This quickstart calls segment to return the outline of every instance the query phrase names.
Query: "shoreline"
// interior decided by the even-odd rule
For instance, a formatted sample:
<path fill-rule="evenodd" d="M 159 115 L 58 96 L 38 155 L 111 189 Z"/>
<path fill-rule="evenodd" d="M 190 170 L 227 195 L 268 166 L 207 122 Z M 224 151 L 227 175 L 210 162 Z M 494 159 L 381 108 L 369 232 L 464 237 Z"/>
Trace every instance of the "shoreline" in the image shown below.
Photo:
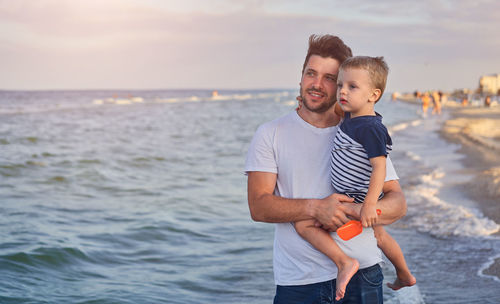
<path fill-rule="evenodd" d="M 478 207 L 484 215 L 497 223 L 500 223 L 500 209 L 498 203 L 500 199 L 500 156 L 500 106 L 488 107 L 462 107 L 454 101 L 450 101 L 441 109 L 450 115 L 448 119 L 441 124 L 439 135 L 448 142 L 460 144 L 459 153 L 465 155 L 461 162 L 468 171 L 475 177 L 472 184 L 467 185 L 466 193 L 476 202 Z M 480 270 L 480 275 L 493 276 L 500 280 L 500 259 L 497 255 L 485 268 Z M 397 98 L 401 101 L 414 104 L 421 104 L 418 100 L 411 98 Z M 500 236 L 500 231 L 492 235 L 496 237 Z"/>
<path fill-rule="evenodd" d="M 451 117 L 441 127 L 440 134 L 444 139 L 461 145 L 459 152 L 467 156 L 461 160 L 467 170 L 468 170 L 476 177 L 473 184 L 471 184 L 467 191 L 476 202 L 484 214 L 497 223 L 500 223 L 500 209 L 497 204 L 500 199 L 500 159 L 498 156 L 500 153 L 500 107 L 484 108 L 486 107 L 469 107 L 461 108 L 448 108 Z M 500 235 L 499 232 L 494 235 Z"/>
<path fill-rule="evenodd" d="M 497 223 L 500 223 L 500 208 L 497 207 L 500 200 L 500 158 L 497 156 L 500 155 L 500 107 L 447 107 L 443 110 L 450 112 L 450 119 L 442 124 L 440 132 L 441 137 L 448 141 L 461 144 L 459 152 L 467 156 L 461 160 L 462 164 L 475 176 L 474 183 L 470 185 L 466 191 L 477 204 L 483 214 Z M 487 267 L 481 269 L 479 273 L 481 275 L 494 277 L 496 280 L 500 280 L 500 259 L 497 255 Z M 500 236 L 500 231 L 493 236 Z"/>
<path fill-rule="evenodd" d="M 467 192 L 478 202 L 478 207 L 482 208 L 483 213 L 499 224 L 500 222 L 500 208 L 496 205 L 500 198 L 500 156 L 500 106 L 486 107 L 471 106 L 463 107 L 458 103 L 453 101 L 448 101 L 443 107 L 443 112 L 449 113 L 449 119 L 443 122 L 440 128 L 439 134 L 445 140 L 453 143 L 460 144 L 461 147 L 458 152 L 466 156 L 461 161 L 467 171 L 476 176 L 475 183 L 468 188 Z M 401 97 L 397 100 L 404 102 L 414 104 L 422 104 L 418 99 Z"/>

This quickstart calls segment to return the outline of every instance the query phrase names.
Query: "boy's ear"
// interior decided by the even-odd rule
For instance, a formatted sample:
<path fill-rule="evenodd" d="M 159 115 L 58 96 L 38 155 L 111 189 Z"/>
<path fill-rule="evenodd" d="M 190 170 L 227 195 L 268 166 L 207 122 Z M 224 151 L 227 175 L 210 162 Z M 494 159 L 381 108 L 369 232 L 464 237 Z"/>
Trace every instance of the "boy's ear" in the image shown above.
<path fill-rule="evenodd" d="M 380 98 L 381 94 L 381 90 L 379 89 L 374 89 L 372 92 L 372 93 L 369 99 L 370 102 L 375 102 Z"/>

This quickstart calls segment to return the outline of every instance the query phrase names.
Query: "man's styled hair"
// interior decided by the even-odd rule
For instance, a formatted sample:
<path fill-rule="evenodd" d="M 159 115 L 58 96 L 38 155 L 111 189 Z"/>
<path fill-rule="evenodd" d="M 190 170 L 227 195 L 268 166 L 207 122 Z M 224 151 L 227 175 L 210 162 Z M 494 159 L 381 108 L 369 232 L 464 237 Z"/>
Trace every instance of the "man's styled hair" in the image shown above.
<path fill-rule="evenodd" d="M 382 90 L 379 98 L 376 102 L 381 98 L 384 92 L 386 85 L 387 78 L 389 70 L 388 66 L 385 61 L 383 57 L 356 56 L 347 59 L 340 65 L 340 70 L 345 70 L 351 68 L 363 69 L 369 72 L 370 79 L 372 84 L 374 88 Z"/>
<path fill-rule="evenodd" d="M 337 60 L 339 64 L 343 63 L 346 59 L 352 56 L 352 51 L 339 37 L 331 35 L 314 35 L 314 34 L 309 37 L 309 46 L 308 50 L 303 66 L 302 75 L 304 71 L 309 59 L 313 55 L 318 55 L 325 58 L 331 57 Z"/>

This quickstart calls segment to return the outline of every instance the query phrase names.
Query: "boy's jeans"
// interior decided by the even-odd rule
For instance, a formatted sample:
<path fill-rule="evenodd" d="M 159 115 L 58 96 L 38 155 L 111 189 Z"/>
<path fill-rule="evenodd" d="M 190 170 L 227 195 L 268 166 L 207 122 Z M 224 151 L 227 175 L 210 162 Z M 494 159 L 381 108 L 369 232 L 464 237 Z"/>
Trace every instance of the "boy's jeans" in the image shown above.
<path fill-rule="evenodd" d="M 351 279 L 346 289 L 345 297 L 339 301 L 335 301 L 335 280 L 307 285 L 293 286 L 277 286 L 276 293 L 274 300 L 274 304 L 361 304 L 376 304 L 383 303 L 383 291 L 382 287 L 383 277 L 382 270 L 378 264 L 367 268 L 359 270 Z"/>

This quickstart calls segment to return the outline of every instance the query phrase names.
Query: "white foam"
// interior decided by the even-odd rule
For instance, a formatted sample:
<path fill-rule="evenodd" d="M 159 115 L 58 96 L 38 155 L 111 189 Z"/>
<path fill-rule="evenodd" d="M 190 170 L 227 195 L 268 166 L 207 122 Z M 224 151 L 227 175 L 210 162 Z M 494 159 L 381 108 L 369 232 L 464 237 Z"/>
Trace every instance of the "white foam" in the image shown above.
<path fill-rule="evenodd" d="M 290 92 L 284 91 L 282 92 L 260 93 L 256 94 L 252 94 L 248 93 L 244 94 L 220 95 L 213 96 L 209 99 L 211 100 L 241 100 L 262 99 L 269 99 L 274 97 L 275 101 L 280 101 L 281 97 L 285 97 L 290 95 Z"/>
<path fill-rule="evenodd" d="M 224 100 L 245 100 L 254 99 L 257 97 L 251 94 L 234 94 L 232 95 L 221 95 L 213 96 L 209 99 L 212 100 L 219 100 L 217 101 Z"/>
<path fill-rule="evenodd" d="M 176 103 L 181 101 L 181 99 L 179 98 L 172 98 L 164 99 L 158 98 L 154 100 L 159 103 Z"/>
<path fill-rule="evenodd" d="M 500 230 L 500 225 L 484 216 L 479 210 L 458 205 L 446 201 L 438 197 L 439 191 L 442 186 L 441 179 L 446 175 L 441 169 L 437 169 L 429 174 L 421 176 L 421 184 L 418 185 L 405 192 L 407 196 L 407 202 L 409 207 L 410 225 L 417 228 L 420 231 L 429 233 L 436 236 L 462 235 L 469 236 L 485 236 L 493 234 Z"/>
<path fill-rule="evenodd" d="M 135 102 L 144 102 L 144 99 L 141 97 L 134 97 L 130 99 L 132 100 L 130 101 Z"/>
<path fill-rule="evenodd" d="M 414 127 L 422 124 L 422 120 L 415 120 L 410 123 L 412 127 L 413 126 Z"/>
<path fill-rule="evenodd" d="M 201 98 L 197 96 L 189 96 L 191 97 L 173 98 L 168 98 L 164 99 L 160 98 L 155 99 L 156 102 L 161 103 L 171 103 L 190 102 L 197 102 L 201 101 Z"/>
<path fill-rule="evenodd" d="M 296 100 L 289 100 L 282 103 L 285 105 L 288 106 L 297 106 L 298 104 Z"/>
<path fill-rule="evenodd" d="M 274 93 L 276 92 L 270 93 L 261 93 L 256 95 L 256 98 L 261 99 L 272 98 L 276 98 L 285 97 L 290 95 L 290 92 L 284 91 L 285 92 L 280 92 Z"/>
<path fill-rule="evenodd" d="M 92 103 L 94 105 L 114 104 L 119 105 L 128 105 L 134 103 L 141 103 L 145 100 L 141 97 L 132 97 L 130 98 L 114 98 L 98 99 L 94 99 Z"/>
<path fill-rule="evenodd" d="M 254 95 L 250 94 L 235 94 L 237 95 L 233 95 L 233 98 L 237 100 L 246 100 L 253 99 L 254 97 Z"/>
<path fill-rule="evenodd" d="M 495 260 L 500 258 L 500 254 L 497 255 L 489 258 L 488 262 L 482 265 L 478 271 L 478 276 L 483 277 L 490 278 L 498 282 L 500 282 L 500 280 L 497 276 L 486 274 L 483 272 L 487 269 L 492 265 L 494 264 Z"/>
<path fill-rule="evenodd" d="M 127 105 L 132 103 L 133 102 L 128 99 L 116 99 L 114 102 L 115 104 L 120 105 Z"/>
<path fill-rule="evenodd" d="M 425 304 L 423 297 L 417 285 L 414 285 L 410 287 L 406 287 L 394 292 L 394 297 L 386 301 L 385 302 L 385 303 L 390 304 Z"/>
<path fill-rule="evenodd" d="M 420 161 L 421 159 L 421 157 L 415 153 L 411 151 L 406 151 L 405 155 L 412 160 L 416 161 Z"/>
<path fill-rule="evenodd" d="M 220 101 L 225 100 L 231 100 L 233 97 L 233 95 L 216 95 L 218 96 L 213 96 L 209 99 L 212 100 Z"/>
<path fill-rule="evenodd" d="M 405 122 L 406 123 L 401 123 L 393 126 L 389 128 L 389 132 L 392 133 L 406 129 L 409 125 L 409 123 Z"/>
<path fill-rule="evenodd" d="M 286 91 L 282 92 L 261 93 L 255 94 L 248 93 L 236 94 L 225 94 L 227 95 L 219 94 L 208 97 L 204 96 L 177 97 L 175 98 L 159 98 L 155 99 L 155 102 L 162 103 L 177 103 L 188 102 L 211 101 L 219 101 L 242 100 L 267 99 L 272 98 L 276 101 L 280 101 L 282 97 L 290 95 L 290 93 Z"/>
<path fill-rule="evenodd" d="M 414 127 L 420 125 L 422 122 L 422 120 L 418 119 L 413 121 L 400 123 L 395 125 L 388 128 L 389 133 L 393 133 L 404 130 L 411 126 Z"/>

